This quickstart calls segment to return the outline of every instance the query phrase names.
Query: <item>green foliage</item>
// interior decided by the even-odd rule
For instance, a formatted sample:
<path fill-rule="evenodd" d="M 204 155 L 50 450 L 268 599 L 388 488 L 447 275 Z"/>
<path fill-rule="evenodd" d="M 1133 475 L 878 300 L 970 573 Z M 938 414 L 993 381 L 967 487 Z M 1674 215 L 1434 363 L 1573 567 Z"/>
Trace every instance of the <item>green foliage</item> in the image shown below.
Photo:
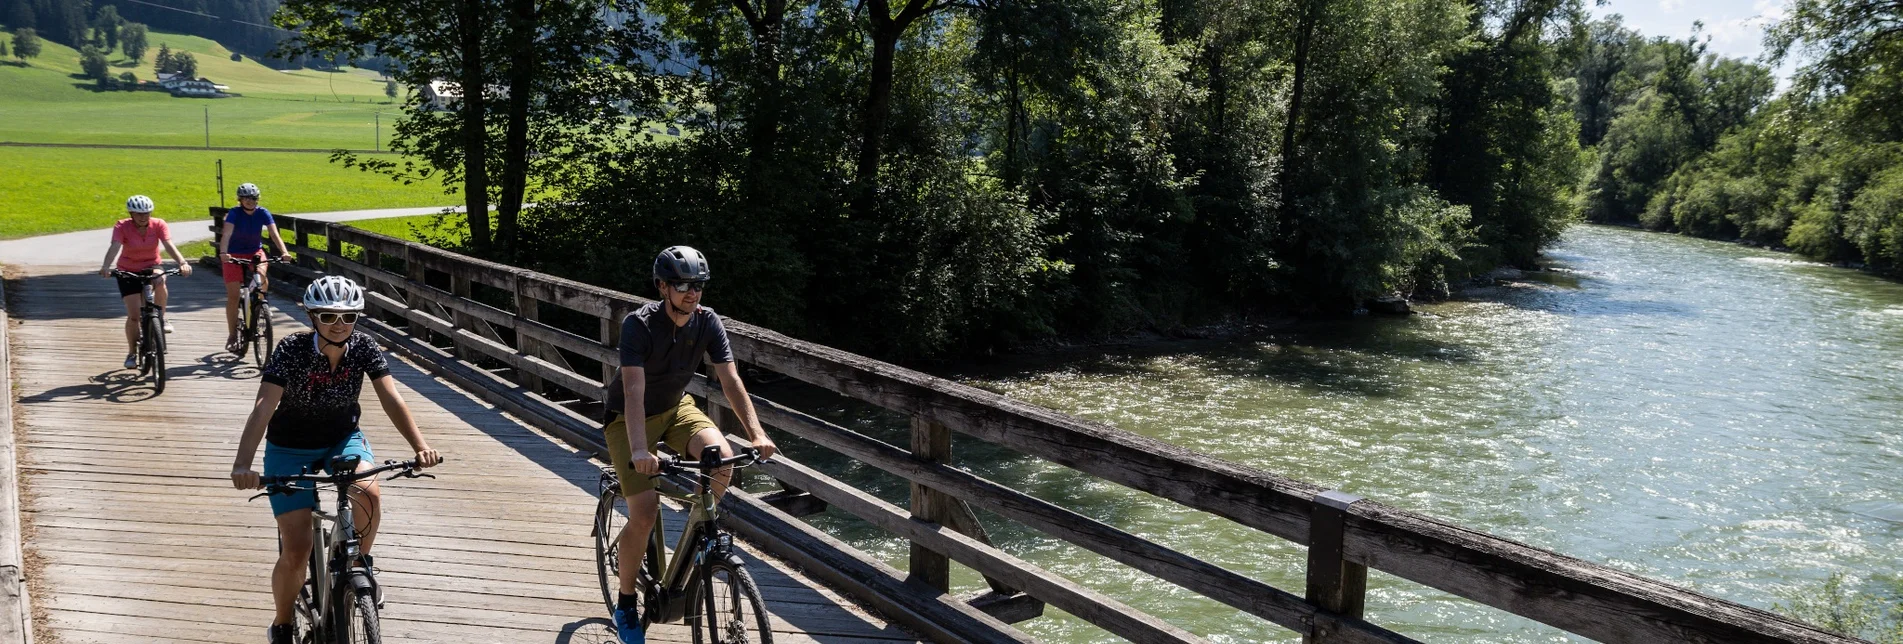
<path fill-rule="evenodd" d="M 82 70 L 86 77 L 99 81 L 103 84 L 110 76 L 110 70 L 108 62 L 101 50 L 89 44 L 82 48 L 80 62 Z"/>
<path fill-rule="evenodd" d="M 101 50 L 108 52 L 118 47 L 120 36 L 119 32 L 125 21 L 119 14 L 115 6 L 108 5 L 99 8 L 91 27 L 94 34 L 95 43 L 99 45 Z"/>
<path fill-rule="evenodd" d="M 39 56 L 41 52 L 41 42 L 34 28 L 19 28 L 14 31 L 12 40 L 13 50 L 13 55 L 22 62 L 29 58 L 34 58 Z"/>
<path fill-rule="evenodd" d="M 127 59 L 134 61 L 142 60 L 148 48 L 147 37 L 148 31 L 146 25 L 134 22 L 126 24 L 119 32 L 121 50 Z"/>
<path fill-rule="evenodd" d="M 1855 589 L 1856 580 L 1842 572 L 1834 572 L 1818 587 L 1790 589 L 1780 593 L 1788 603 L 1780 602 L 1774 605 L 1772 610 L 1836 633 L 1867 639 L 1878 644 L 1903 644 L 1903 583 L 1892 579 L 1886 592 Z"/>
<path fill-rule="evenodd" d="M 1577 176 L 1586 159 L 1559 76 L 1567 67 L 1565 24 L 1582 10 L 1570 0 L 1468 2 L 1464 0 L 984 0 L 972 3 L 828 0 L 657 0 L 605 50 L 595 48 L 592 4 L 540 3 L 565 31 L 526 40 L 510 38 L 509 2 L 292 0 L 279 23 L 303 33 L 293 53 L 336 57 L 373 49 L 393 60 L 396 80 L 413 87 L 462 76 L 455 29 L 459 7 L 480 6 L 495 22 L 479 24 L 486 108 L 481 137 L 467 137 L 462 113 L 428 111 L 422 97 L 411 96 L 394 145 L 405 159 L 345 160 L 401 178 L 436 177 L 464 187 L 504 174 L 493 159 L 471 176 L 470 149 L 498 150 L 508 139 L 500 92 L 523 42 L 550 67 L 529 94 L 550 102 L 577 97 L 619 107 L 614 114 L 540 102 L 529 133 L 537 205 L 523 213 L 514 249 L 477 251 L 550 272 L 647 295 L 652 253 L 685 242 L 710 254 L 717 280 L 708 301 L 726 314 L 822 342 L 899 359 L 983 352 L 1054 334 L 1099 335 L 1146 327 L 1165 329 L 1263 309 L 1346 313 L 1367 296 L 1395 293 L 1442 294 L 1461 277 L 1499 262 L 1527 263 L 1575 217 Z M 642 134 L 648 122 L 680 124 L 688 134 L 675 140 Z M 569 50 L 597 52 L 587 61 L 564 62 Z M 1299 106 L 1290 90 L 1301 66 Z"/>

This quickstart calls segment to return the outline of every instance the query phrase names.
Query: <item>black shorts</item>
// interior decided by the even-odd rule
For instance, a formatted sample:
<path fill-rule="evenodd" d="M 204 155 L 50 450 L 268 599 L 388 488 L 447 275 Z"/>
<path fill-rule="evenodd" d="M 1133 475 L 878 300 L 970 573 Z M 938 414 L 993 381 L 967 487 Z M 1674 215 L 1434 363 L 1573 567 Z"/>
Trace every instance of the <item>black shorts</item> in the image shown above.
<path fill-rule="evenodd" d="M 114 276 L 122 299 L 124 297 L 142 294 L 144 285 L 148 282 L 144 279 L 138 278 L 129 278 L 121 276 Z M 156 284 L 162 282 L 164 278 L 162 276 L 151 279 L 151 283 Z"/>

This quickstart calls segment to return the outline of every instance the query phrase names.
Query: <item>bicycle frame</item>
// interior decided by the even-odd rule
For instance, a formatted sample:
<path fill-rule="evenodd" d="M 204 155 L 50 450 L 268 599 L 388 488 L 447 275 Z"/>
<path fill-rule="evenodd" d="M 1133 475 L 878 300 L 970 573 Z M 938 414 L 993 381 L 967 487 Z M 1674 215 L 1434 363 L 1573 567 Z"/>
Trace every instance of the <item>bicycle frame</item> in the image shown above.
<path fill-rule="evenodd" d="M 263 477 L 268 491 L 263 496 L 290 491 L 289 482 L 301 480 L 333 485 L 336 498 L 334 513 L 323 513 L 321 500 L 312 510 L 312 545 L 308 567 L 306 617 L 320 642 L 334 640 L 340 626 L 348 624 L 350 607 L 337 601 L 346 590 L 356 593 L 376 593 L 377 583 L 368 560 L 360 566 L 353 563 L 366 556 L 361 553 L 349 491 L 358 481 L 373 480 L 381 473 L 394 470 L 403 470 L 396 478 L 435 478 L 430 475 L 416 473 L 415 461 L 388 461 L 383 465 L 360 472 L 355 471 L 361 460 L 340 458 L 332 461 L 332 470 L 341 474 L 326 476 L 307 474 L 290 477 Z"/>
<path fill-rule="evenodd" d="M 650 575 L 665 570 L 656 579 L 659 595 L 645 598 L 647 619 L 652 622 L 672 622 L 685 618 L 698 617 L 702 607 L 696 600 L 703 577 L 697 574 L 701 564 L 713 558 L 726 557 L 737 566 L 743 563 L 732 551 L 732 537 L 718 527 L 720 513 L 711 475 L 704 471 L 696 471 L 698 491 L 691 494 L 678 494 L 655 489 L 660 496 L 687 505 L 688 517 L 670 559 L 664 546 L 664 521 L 658 510 L 643 563 Z"/>

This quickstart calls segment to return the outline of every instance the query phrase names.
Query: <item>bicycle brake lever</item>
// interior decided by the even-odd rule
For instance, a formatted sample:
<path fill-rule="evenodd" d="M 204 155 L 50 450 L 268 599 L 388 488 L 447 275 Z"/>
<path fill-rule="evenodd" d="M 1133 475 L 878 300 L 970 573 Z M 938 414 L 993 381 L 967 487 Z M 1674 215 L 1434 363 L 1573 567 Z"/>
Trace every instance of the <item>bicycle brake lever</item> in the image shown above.
<path fill-rule="evenodd" d="M 268 491 L 259 493 L 250 497 L 247 501 L 254 501 L 258 499 L 270 496 L 273 492 Z"/>

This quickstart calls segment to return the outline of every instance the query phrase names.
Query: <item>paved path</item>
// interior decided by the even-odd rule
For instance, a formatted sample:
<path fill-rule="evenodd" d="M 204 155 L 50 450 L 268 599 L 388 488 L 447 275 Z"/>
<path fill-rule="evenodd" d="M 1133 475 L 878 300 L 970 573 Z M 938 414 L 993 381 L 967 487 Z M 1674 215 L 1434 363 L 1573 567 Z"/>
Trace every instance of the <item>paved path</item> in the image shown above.
<path fill-rule="evenodd" d="M 96 269 L 110 244 L 109 228 L 0 241 L 0 263 L 28 265 L 89 265 Z M 432 214 L 444 211 L 445 207 L 422 207 L 368 210 L 341 211 L 295 215 L 301 218 L 332 222 Z M 212 238 L 209 216 L 202 211 L 192 215 L 164 217 L 171 228 L 174 244 L 181 246 L 190 242 Z M 460 213 L 463 208 L 453 208 Z"/>
<path fill-rule="evenodd" d="M 42 565 L 32 572 L 34 600 L 61 643 L 261 642 L 269 616 L 268 571 L 275 552 L 271 515 L 264 501 L 247 503 L 225 476 L 239 431 L 257 386 L 255 364 L 222 353 L 222 294 L 216 279 L 174 279 L 169 384 L 161 396 L 119 365 L 125 351 L 120 335 L 122 309 L 109 281 L 87 272 L 91 267 L 32 266 L 18 286 L 15 360 L 26 548 Z M 386 483 L 384 527 L 376 549 L 388 596 L 384 622 L 386 642 L 587 644 L 612 641 L 596 581 L 589 526 L 598 465 L 587 456 L 392 356 L 399 387 L 430 440 L 450 461 L 434 471 L 440 479 Z M 914 639 L 781 564 L 751 556 L 780 643 L 884 644 Z M 380 458 L 407 457 L 405 445 L 372 401 L 366 403 L 365 430 Z M 651 635 L 656 642 L 690 642 L 685 626 L 661 625 Z M 288 315 L 277 315 L 281 336 L 299 326 Z"/>

